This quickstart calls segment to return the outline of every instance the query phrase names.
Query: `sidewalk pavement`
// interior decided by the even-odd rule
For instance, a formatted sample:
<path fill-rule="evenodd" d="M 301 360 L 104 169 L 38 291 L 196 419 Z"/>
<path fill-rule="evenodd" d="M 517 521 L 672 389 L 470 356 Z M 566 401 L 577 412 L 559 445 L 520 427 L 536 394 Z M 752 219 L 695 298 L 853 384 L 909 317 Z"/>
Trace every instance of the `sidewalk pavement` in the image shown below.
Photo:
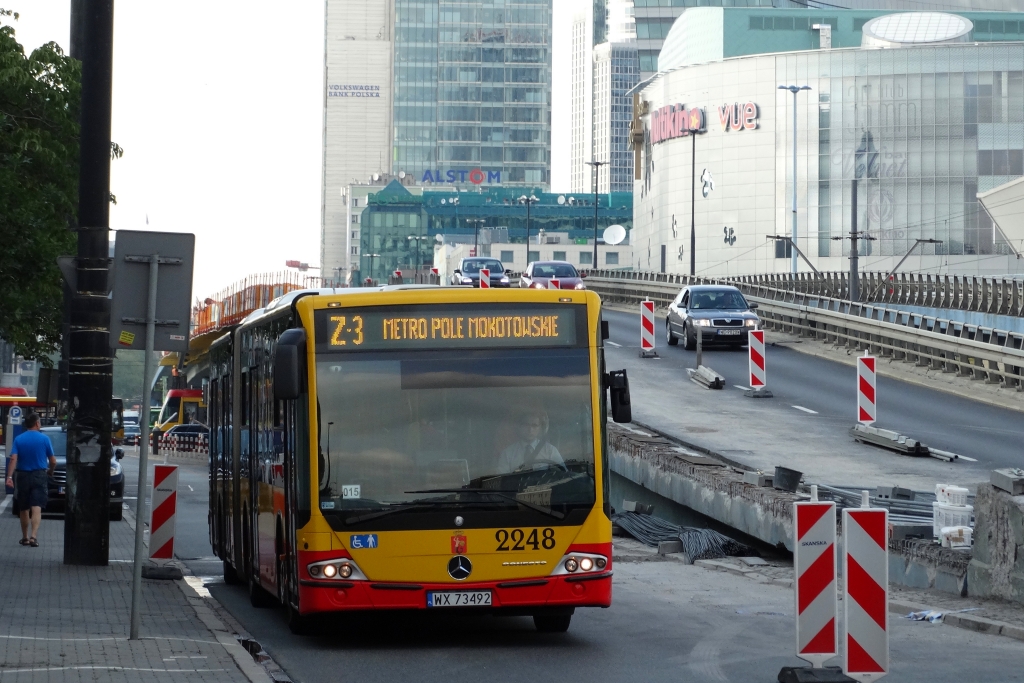
<path fill-rule="evenodd" d="M 110 522 L 110 565 L 102 568 L 63 565 L 63 518 L 44 518 L 39 530 L 39 548 L 18 545 L 21 534 L 19 520 L 9 512 L 9 498 L 0 503 L 0 665 L 0 681 L 209 681 L 246 683 L 271 680 L 215 615 L 214 605 L 191 586 L 185 581 L 143 580 L 140 640 L 128 641 L 130 613 L 134 533 L 127 522 Z"/>

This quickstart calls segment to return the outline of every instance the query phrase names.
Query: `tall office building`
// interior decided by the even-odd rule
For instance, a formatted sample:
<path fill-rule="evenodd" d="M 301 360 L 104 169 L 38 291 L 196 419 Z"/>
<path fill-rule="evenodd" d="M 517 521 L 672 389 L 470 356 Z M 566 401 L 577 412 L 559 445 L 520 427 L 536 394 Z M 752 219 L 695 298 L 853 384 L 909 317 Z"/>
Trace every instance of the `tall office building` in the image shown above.
<path fill-rule="evenodd" d="M 356 247 L 348 243 L 353 232 L 346 206 L 348 186 L 390 174 L 419 184 L 456 186 L 507 185 L 547 188 L 550 178 L 552 0 L 332 0 L 327 0 L 324 138 L 323 215 L 321 256 L 323 272 L 358 270 Z"/>
<path fill-rule="evenodd" d="M 627 94 L 639 81 L 639 66 L 636 42 L 606 42 L 594 47 L 593 72 L 593 158 L 609 164 L 601 168 L 598 178 L 598 191 L 602 193 L 615 192 L 630 192 L 633 188 L 634 153 L 630 144 L 630 124 L 632 120 L 632 96 Z"/>
<path fill-rule="evenodd" d="M 323 136 L 321 266 L 325 275 L 336 277 L 340 268 L 348 272 L 350 251 L 348 207 L 352 200 L 348 195 L 348 186 L 368 182 L 373 174 L 382 174 L 390 169 L 392 116 L 392 63 L 394 56 L 392 0 L 362 0 L 358 3 L 341 0 L 327 0 L 326 5 Z"/>
<path fill-rule="evenodd" d="M 633 152 L 629 146 L 629 124 L 632 118 L 632 103 L 625 93 L 639 82 L 639 73 L 632 0 L 611 0 L 606 7 L 598 3 L 589 4 L 574 16 L 572 36 L 572 65 L 571 110 L 572 132 L 570 161 L 571 167 L 571 192 L 593 192 L 593 168 L 586 163 L 593 160 L 608 162 L 598 173 L 598 187 L 601 192 L 632 191 Z"/>

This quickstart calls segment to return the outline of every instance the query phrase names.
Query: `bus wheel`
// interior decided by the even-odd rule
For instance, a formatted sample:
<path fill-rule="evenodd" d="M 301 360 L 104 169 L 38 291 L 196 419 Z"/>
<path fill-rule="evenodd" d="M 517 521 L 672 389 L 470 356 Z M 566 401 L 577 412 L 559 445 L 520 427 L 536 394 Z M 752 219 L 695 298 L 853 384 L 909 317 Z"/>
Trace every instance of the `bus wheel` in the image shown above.
<path fill-rule="evenodd" d="M 239 585 L 241 582 L 235 569 L 225 560 L 223 563 L 223 576 L 225 584 L 230 585 Z"/>
<path fill-rule="evenodd" d="M 288 627 L 293 634 L 298 635 L 310 635 L 313 631 L 313 619 L 311 615 L 304 616 L 300 614 L 298 609 L 291 605 L 290 600 L 286 606 L 287 612 Z"/>
<path fill-rule="evenodd" d="M 273 607 L 276 601 L 273 596 L 260 585 L 258 580 L 254 577 L 250 577 L 249 582 L 249 587 L 250 603 L 253 607 L 259 609 Z"/>
<path fill-rule="evenodd" d="M 566 632 L 570 625 L 571 619 L 571 615 L 534 615 L 534 621 L 537 631 L 545 633 L 559 633 Z"/>

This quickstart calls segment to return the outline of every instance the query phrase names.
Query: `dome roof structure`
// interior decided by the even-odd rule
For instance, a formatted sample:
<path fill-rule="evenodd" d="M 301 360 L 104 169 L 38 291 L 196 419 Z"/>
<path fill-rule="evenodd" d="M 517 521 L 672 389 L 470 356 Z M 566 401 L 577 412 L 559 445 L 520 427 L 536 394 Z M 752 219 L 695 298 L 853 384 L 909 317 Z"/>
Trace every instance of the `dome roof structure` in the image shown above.
<path fill-rule="evenodd" d="M 962 43 L 969 42 L 973 24 L 970 20 L 958 15 L 936 12 L 912 12 L 881 16 L 867 22 L 862 29 L 862 47 L 893 48 L 912 45 Z"/>

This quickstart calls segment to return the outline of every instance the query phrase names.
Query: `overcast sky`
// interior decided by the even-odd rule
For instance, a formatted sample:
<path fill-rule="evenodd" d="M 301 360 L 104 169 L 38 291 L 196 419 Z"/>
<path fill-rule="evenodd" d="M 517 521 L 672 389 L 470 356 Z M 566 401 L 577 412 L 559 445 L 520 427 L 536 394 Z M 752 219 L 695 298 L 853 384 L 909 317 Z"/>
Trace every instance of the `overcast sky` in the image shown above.
<path fill-rule="evenodd" d="M 115 5 L 115 30 L 112 138 L 126 150 L 123 158 L 112 162 L 111 189 L 118 201 L 111 211 L 111 228 L 195 232 L 196 256 L 193 296 L 201 299 L 252 273 L 283 270 L 286 258 L 319 264 L 322 134 L 323 2 L 305 0 L 285 4 L 263 0 L 184 0 L 174 3 L 120 2 Z M 555 0 L 553 140 L 561 142 L 552 149 L 553 190 L 568 191 L 569 52 L 571 8 L 580 0 Z M 27 52 L 52 39 L 68 50 L 70 0 L 5 0 L 1 6 L 21 13 L 13 27 Z"/>

